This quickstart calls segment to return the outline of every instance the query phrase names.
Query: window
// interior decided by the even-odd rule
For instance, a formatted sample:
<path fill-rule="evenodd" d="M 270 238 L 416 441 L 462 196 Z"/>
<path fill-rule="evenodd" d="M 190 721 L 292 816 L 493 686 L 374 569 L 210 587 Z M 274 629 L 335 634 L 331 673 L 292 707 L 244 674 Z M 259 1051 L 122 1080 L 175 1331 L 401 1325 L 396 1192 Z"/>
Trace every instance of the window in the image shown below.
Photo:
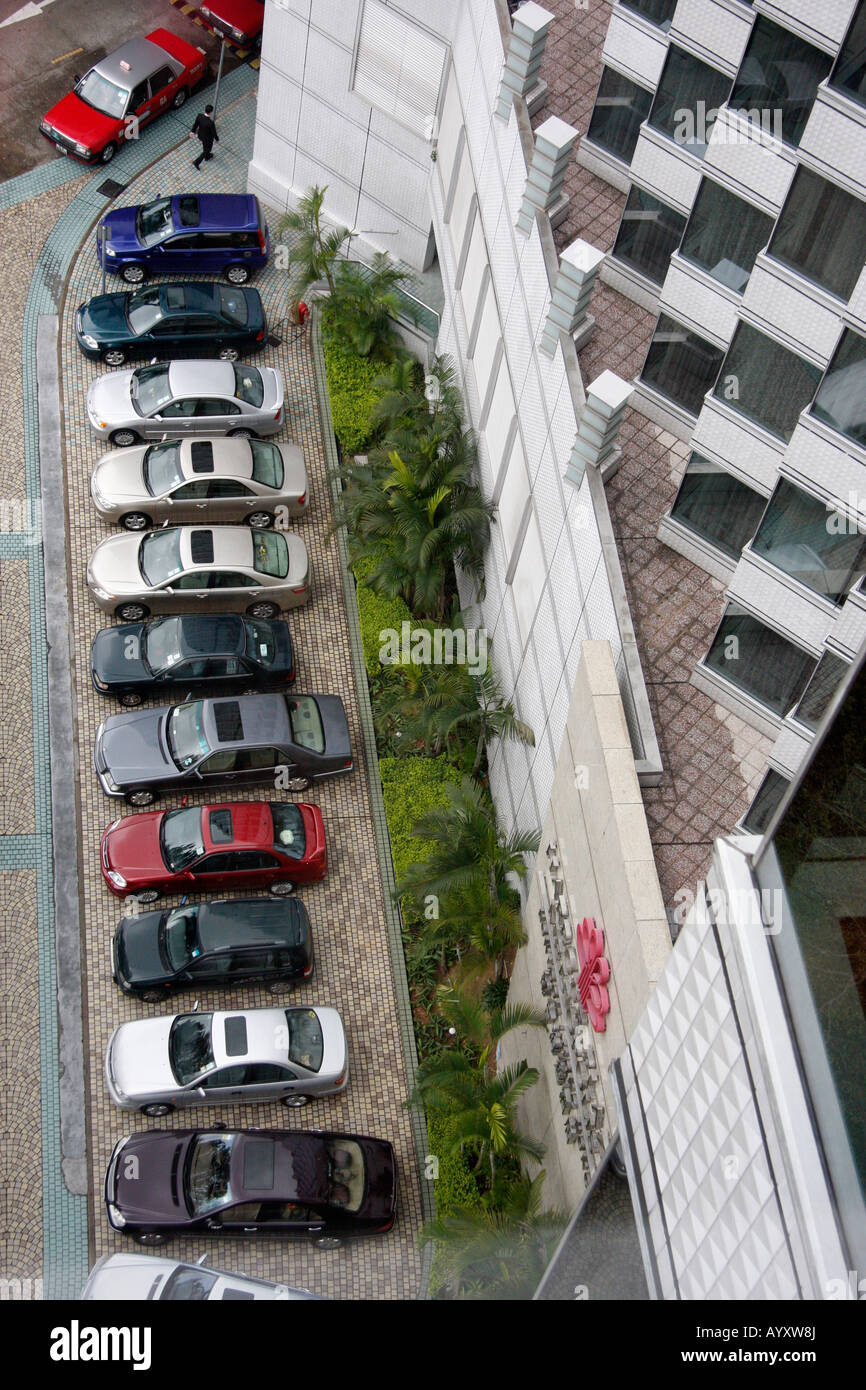
<path fill-rule="evenodd" d="M 795 718 L 811 730 L 815 732 L 842 679 L 849 668 L 849 663 L 829 651 L 825 650 L 794 714 Z"/>
<path fill-rule="evenodd" d="M 830 57 L 759 14 L 756 21 L 729 99 L 729 107 L 745 114 L 751 121 L 776 134 L 780 124 L 782 140 L 791 145 L 798 145 L 812 107 L 819 84 L 827 77 L 831 64 Z"/>
<path fill-rule="evenodd" d="M 778 219 L 769 249 L 770 256 L 801 273 L 843 300 L 848 300 L 863 268 L 866 239 L 866 203 L 800 165 Z"/>
<path fill-rule="evenodd" d="M 752 544 L 753 550 L 805 586 L 840 605 L 851 587 L 863 573 L 866 556 L 866 540 L 852 519 L 783 478 L 777 486 Z"/>
<path fill-rule="evenodd" d="M 276 489 L 282 487 L 284 479 L 284 466 L 282 454 L 278 446 L 270 442 L 251 439 L 249 443 L 253 461 L 252 476 L 257 483 Z"/>
<path fill-rule="evenodd" d="M 640 125 L 648 117 L 653 95 L 613 69 L 604 67 L 595 104 L 587 133 L 587 139 L 611 153 L 625 163 L 630 163 L 638 138 Z"/>
<path fill-rule="evenodd" d="M 788 441 L 802 411 L 810 404 L 822 371 L 742 321 L 738 325 L 720 373 L 715 390 L 716 397 L 726 402 L 738 413 L 756 422 L 773 435 Z"/>
<path fill-rule="evenodd" d="M 747 284 L 758 252 L 766 246 L 773 228 L 773 217 L 762 212 L 717 183 L 705 178 L 700 187 L 680 246 L 680 256 L 699 266 L 720 283 L 741 295 Z"/>
<path fill-rule="evenodd" d="M 655 283 L 661 285 L 666 275 L 671 255 L 678 245 L 687 219 L 651 195 L 633 184 L 625 207 L 613 251 L 613 257 L 632 266 Z"/>
<path fill-rule="evenodd" d="M 650 22 L 666 32 L 670 29 L 671 22 L 676 6 L 677 0 L 620 0 L 624 7 L 639 14 Z"/>
<path fill-rule="evenodd" d="M 785 791 L 790 784 L 789 780 L 773 769 L 769 769 L 742 823 L 744 828 L 752 834 L 763 834 Z"/>
<path fill-rule="evenodd" d="M 690 458 L 677 496 L 671 510 L 671 517 L 709 542 L 731 558 L 738 559 L 743 547 L 753 535 L 766 505 L 766 498 L 755 492 L 720 466 L 693 452 Z"/>
<path fill-rule="evenodd" d="M 325 736 L 319 709 L 315 699 L 309 696 L 286 698 L 287 709 L 293 742 L 299 746 L 320 754 L 325 752 Z"/>
<path fill-rule="evenodd" d="M 150 81 L 150 90 L 153 95 L 158 95 L 175 80 L 174 74 L 168 66 L 164 66 L 151 76 Z"/>
<path fill-rule="evenodd" d="M 714 383 L 724 356 L 723 350 L 715 347 L 662 313 L 659 318 L 641 376 L 643 381 L 695 416 L 699 413 L 705 395 Z"/>
<path fill-rule="evenodd" d="M 289 570 L 289 555 L 287 543 L 284 536 L 271 530 L 256 530 L 252 533 L 254 538 L 253 555 L 254 568 L 259 573 L 276 578 L 286 578 Z"/>
<path fill-rule="evenodd" d="M 127 112 L 138 112 L 146 104 L 149 99 L 149 91 L 148 82 L 145 80 L 137 85 L 132 91 L 129 100 L 127 108 Z"/>
<path fill-rule="evenodd" d="M 221 417 L 237 415 L 241 413 L 238 405 L 234 402 L 219 398 L 199 398 L 197 402 L 193 402 L 196 416 L 201 417 Z"/>
<path fill-rule="evenodd" d="M 783 717 L 800 698 L 817 664 L 813 657 L 750 614 L 736 603 L 729 603 L 712 644 L 704 660 L 704 665 L 768 708 L 774 714 Z"/>
<path fill-rule="evenodd" d="M 437 111 L 447 49 L 439 39 L 379 0 L 365 0 L 362 10 L 355 61 L 353 88 L 358 95 L 418 135 L 425 136 Z"/>
<path fill-rule="evenodd" d="M 862 446 L 866 446 L 866 338 L 846 328 L 823 379 L 812 408 L 812 414 L 838 432 Z"/>
<path fill-rule="evenodd" d="M 704 155 L 718 108 L 725 102 L 730 86 L 730 78 L 672 44 L 669 49 L 649 117 L 649 125 L 662 132 L 700 158 Z"/>
<path fill-rule="evenodd" d="M 850 27 L 836 61 L 830 80 L 830 85 L 849 96 L 862 105 L 866 105 L 866 3 L 861 0 L 854 14 Z"/>

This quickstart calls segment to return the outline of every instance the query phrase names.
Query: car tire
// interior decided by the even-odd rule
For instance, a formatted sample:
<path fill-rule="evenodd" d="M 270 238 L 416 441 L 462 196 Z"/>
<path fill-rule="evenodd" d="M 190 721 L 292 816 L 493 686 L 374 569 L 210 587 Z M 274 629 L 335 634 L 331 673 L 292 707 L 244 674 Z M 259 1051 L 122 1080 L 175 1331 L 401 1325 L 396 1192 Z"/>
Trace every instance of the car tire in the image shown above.
<path fill-rule="evenodd" d="M 131 512 L 120 518 L 120 523 L 126 530 L 135 532 L 147 529 L 152 525 L 152 519 L 146 514 L 142 512 Z"/>
<path fill-rule="evenodd" d="M 164 1244 L 166 1240 L 166 1236 L 160 1232 L 140 1232 L 134 1237 L 137 1244 L 144 1246 L 158 1246 Z"/>
<path fill-rule="evenodd" d="M 287 784 L 289 790 L 295 792 L 302 792 L 308 789 L 311 784 L 310 779 L 305 777 L 295 777 L 290 779 Z"/>
<path fill-rule="evenodd" d="M 175 1106 L 169 1103 L 156 1103 L 141 1107 L 141 1113 L 146 1116 L 153 1118 L 157 1118 L 166 1116 L 174 1112 Z"/>
<path fill-rule="evenodd" d="M 114 157 L 117 151 L 117 144 L 113 141 L 109 141 L 100 153 L 99 160 L 102 165 L 107 165 Z"/>
<path fill-rule="evenodd" d="M 314 1097 L 306 1094 L 294 1094 L 282 1098 L 282 1104 L 288 1108 L 301 1108 L 314 1100 Z"/>
<path fill-rule="evenodd" d="M 102 362 L 109 367 L 121 367 L 126 361 L 126 353 L 122 348 L 106 349 L 102 355 Z"/>
<path fill-rule="evenodd" d="M 150 612 L 149 608 L 145 605 L 141 603 L 134 603 L 130 602 L 118 606 L 115 610 L 115 615 L 123 621 L 134 622 L 140 621 L 148 617 Z"/>
<path fill-rule="evenodd" d="M 257 511 L 249 514 L 246 520 L 249 526 L 256 529 L 268 529 L 272 527 L 275 519 L 273 515 L 265 511 Z"/>
<path fill-rule="evenodd" d="M 141 442 L 141 437 L 136 431 L 129 429 L 121 429 L 113 432 L 109 438 L 109 442 L 117 447 L 128 447 Z"/>
<path fill-rule="evenodd" d="M 287 881 L 272 883 L 269 887 L 269 892 L 276 897 L 284 897 L 292 895 L 296 892 L 296 883 Z"/>
<path fill-rule="evenodd" d="M 181 86 L 176 93 L 172 103 L 173 109 L 178 110 L 182 108 L 185 104 L 188 96 L 187 88 Z"/>
<path fill-rule="evenodd" d="M 160 896 L 160 891 L 156 888 L 142 890 L 135 894 L 129 895 L 139 904 L 149 904 L 158 900 Z"/>
<path fill-rule="evenodd" d="M 218 353 L 219 360 L 228 361 L 232 362 L 237 361 L 239 357 L 239 353 L 237 349 L 232 347 L 223 347 Z"/>
<path fill-rule="evenodd" d="M 248 606 L 246 611 L 248 616 L 260 619 L 269 620 L 277 617 L 279 611 L 279 606 L 271 602 L 262 601 Z"/>
<path fill-rule="evenodd" d="M 142 696 L 135 692 L 125 692 L 119 698 L 120 705 L 126 708 L 135 708 L 142 704 Z"/>
<path fill-rule="evenodd" d="M 340 1247 L 343 1243 L 341 1238 L 337 1236 L 321 1236 L 313 1238 L 313 1244 L 320 1249 L 334 1249 Z"/>
<path fill-rule="evenodd" d="M 253 431 L 247 428 L 238 428 L 228 431 L 228 437 L 243 438 L 252 438 L 256 437 Z"/>
<path fill-rule="evenodd" d="M 286 977 L 281 979 L 273 980 L 265 984 L 265 988 L 268 993 L 274 996 L 284 996 L 294 991 L 294 982 Z"/>
<path fill-rule="evenodd" d="M 134 807 L 142 807 L 151 805 L 155 798 L 154 793 L 146 788 L 141 788 L 133 791 L 127 794 L 125 799 L 127 804 Z"/>
<path fill-rule="evenodd" d="M 148 277 L 148 272 L 146 268 L 138 263 L 127 263 L 122 266 L 119 273 L 122 280 L 126 283 L 135 285 L 143 283 Z"/>
<path fill-rule="evenodd" d="M 230 283 L 236 285 L 242 285 L 248 282 L 251 277 L 251 274 L 248 266 L 238 263 L 233 263 L 226 267 L 224 273 L 225 279 Z"/>
<path fill-rule="evenodd" d="M 165 997 L 164 993 L 156 990 L 144 990 L 139 996 L 144 1002 L 151 1003 L 162 1003 Z"/>

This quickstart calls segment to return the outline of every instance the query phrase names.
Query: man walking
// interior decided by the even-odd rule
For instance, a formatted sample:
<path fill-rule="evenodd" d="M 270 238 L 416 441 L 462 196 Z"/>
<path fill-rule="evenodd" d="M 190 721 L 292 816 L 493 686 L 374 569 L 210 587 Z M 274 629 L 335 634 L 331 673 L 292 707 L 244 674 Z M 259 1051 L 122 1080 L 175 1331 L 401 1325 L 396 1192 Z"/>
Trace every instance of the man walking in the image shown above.
<path fill-rule="evenodd" d="M 189 138 L 198 137 L 202 145 L 202 150 L 197 159 L 192 162 L 198 170 L 203 159 L 208 161 L 213 157 L 212 152 L 213 143 L 219 140 L 212 114 L 214 109 L 212 104 L 208 104 L 205 108 L 205 113 L 197 115 Z"/>

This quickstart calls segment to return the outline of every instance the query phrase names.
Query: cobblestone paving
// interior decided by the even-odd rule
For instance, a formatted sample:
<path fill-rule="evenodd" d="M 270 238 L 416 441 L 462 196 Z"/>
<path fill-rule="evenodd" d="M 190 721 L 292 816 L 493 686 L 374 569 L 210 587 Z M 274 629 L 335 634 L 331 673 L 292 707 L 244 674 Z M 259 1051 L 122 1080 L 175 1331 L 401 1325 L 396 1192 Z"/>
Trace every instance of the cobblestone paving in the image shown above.
<path fill-rule="evenodd" d="M 707 872 L 713 839 L 730 830 L 748 806 L 764 774 L 771 741 L 689 684 L 691 671 L 706 652 L 721 616 L 723 585 L 655 539 L 658 526 L 676 494 L 688 457 L 688 447 L 630 407 L 621 426 L 622 463 L 606 490 L 665 772 L 661 785 L 643 793 L 663 896 L 669 909 L 677 889 L 693 886 Z M 536 126 L 553 113 L 586 134 L 601 73 L 601 53 L 612 11 L 605 0 L 588 0 L 588 8 L 576 8 L 573 0 L 543 0 L 554 16 L 540 73 L 549 88 L 547 101 L 532 123 Z M 589 307 L 598 327 L 579 356 L 586 384 L 607 368 L 629 381 L 641 371 L 656 317 L 599 281 Z M 554 235 L 560 250 L 579 236 L 605 251 L 612 249 L 626 196 L 581 166 L 573 156 L 563 185 L 571 200 L 567 216 Z"/>
<path fill-rule="evenodd" d="M 87 243 L 72 266 L 62 320 L 62 365 L 73 633 L 81 779 L 87 1040 L 90 1069 L 90 1140 L 93 1197 L 92 1238 L 95 1255 L 128 1246 L 108 1228 L 100 1195 L 112 1144 L 131 1129 L 208 1124 L 218 1118 L 228 1124 L 355 1131 L 390 1138 L 396 1149 L 401 1179 L 397 1228 L 388 1236 L 321 1253 L 303 1242 L 214 1242 L 206 1247 L 213 1263 L 296 1284 L 341 1298 L 411 1298 L 417 1296 L 421 1266 L 414 1237 L 421 1218 L 420 1191 L 408 1112 L 403 1108 L 407 1087 L 368 794 L 363 774 L 361 736 L 336 545 L 325 540 L 332 513 L 317 409 L 309 336 L 293 338 L 283 321 L 287 310 L 286 276 L 272 265 L 256 279 L 273 330 L 286 339 L 258 360 L 279 367 L 285 377 L 289 435 L 304 447 L 310 472 L 312 506 L 299 529 L 310 554 L 314 593 L 309 604 L 289 617 L 299 657 L 296 690 L 341 694 L 349 717 L 357 769 L 349 777 L 331 779 L 306 795 L 322 807 L 330 849 L 328 878 L 303 893 L 314 926 L 317 966 L 314 978 L 292 997 L 297 1002 L 319 1002 L 340 1008 L 349 1036 L 351 1079 L 344 1095 L 292 1112 L 280 1106 L 201 1109 L 157 1122 L 119 1112 L 109 1102 L 101 1077 L 105 1044 L 119 1022 L 154 1012 L 154 1006 L 130 1001 L 117 990 L 109 975 L 108 939 L 122 910 L 103 885 L 98 866 L 99 834 L 119 810 L 100 790 L 90 763 L 96 724 L 112 710 L 95 695 L 88 677 L 87 653 L 96 631 L 108 621 L 92 604 L 84 582 L 87 557 L 109 530 L 96 517 L 89 498 L 89 471 L 104 448 L 90 436 L 85 413 L 86 389 L 99 368 L 83 360 L 74 339 L 73 316 L 79 302 L 100 290 L 100 276 L 92 245 Z M 132 182 L 120 201 L 140 202 L 168 189 L 238 191 L 245 186 L 245 166 L 224 137 L 207 171 L 192 170 L 189 149 L 184 145 Z M 260 989 L 204 995 L 203 1005 L 216 1007 L 269 1006 L 274 998 Z M 169 1250 L 187 1258 L 206 1248 L 200 1240 L 174 1242 Z M 269 797 L 269 788 L 226 793 L 228 799 Z M 195 995 L 177 995 L 168 1010 L 190 1008 Z M 223 111 L 221 126 L 231 135 L 231 112 Z M 247 122 L 252 110 L 242 109 L 236 118 Z"/>

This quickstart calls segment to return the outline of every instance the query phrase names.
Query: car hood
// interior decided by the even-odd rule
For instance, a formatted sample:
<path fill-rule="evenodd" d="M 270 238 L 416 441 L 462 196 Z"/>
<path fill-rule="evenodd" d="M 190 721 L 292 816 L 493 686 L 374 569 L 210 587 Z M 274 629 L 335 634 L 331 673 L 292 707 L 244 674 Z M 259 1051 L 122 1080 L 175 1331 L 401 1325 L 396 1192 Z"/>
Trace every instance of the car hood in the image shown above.
<path fill-rule="evenodd" d="M 51 127 L 72 140 L 80 142 L 91 148 L 98 147 L 116 133 L 121 124 L 119 120 L 99 112 L 70 92 L 46 113 L 44 119 Z"/>
<path fill-rule="evenodd" d="M 101 630 L 96 636 L 91 647 L 90 662 L 92 671 L 97 678 L 106 683 L 133 682 L 147 678 L 148 672 L 140 655 L 145 624 L 125 624 Z"/>
<path fill-rule="evenodd" d="M 108 229 L 106 239 L 116 251 L 139 250 L 141 245 L 136 234 L 136 217 L 138 210 L 137 206 L 132 206 L 112 210 L 102 219 Z"/>
<path fill-rule="evenodd" d="M 130 331 L 126 316 L 126 307 L 128 296 L 124 293 L 118 293 L 95 296 L 78 307 L 79 331 L 97 336 L 106 334 L 130 336 Z"/>
<path fill-rule="evenodd" d="M 166 970 L 158 950 L 158 934 L 162 912 L 145 912 L 135 916 L 122 918 L 118 925 L 115 938 L 115 961 L 127 983 L 133 985 L 157 982 L 166 978 Z"/>
<path fill-rule="evenodd" d="M 139 594 L 147 590 L 148 586 L 140 571 L 139 564 L 139 550 L 142 540 L 140 532 L 110 536 L 99 544 L 91 556 L 87 568 L 88 582 L 115 596 L 126 594 Z"/>
<path fill-rule="evenodd" d="M 152 810 L 121 818 L 105 832 L 103 843 L 109 866 L 128 878 L 158 875 L 165 878 L 169 873 L 162 860 L 159 842 L 159 833 L 164 812 Z"/>
<path fill-rule="evenodd" d="M 151 782 L 178 776 L 178 769 L 169 756 L 164 743 L 166 719 L 170 706 L 110 716 L 104 723 L 97 737 L 96 762 L 100 770 L 107 771 L 120 788 L 142 781 Z"/>
<path fill-rule="evenodd" d="M 131 1136 L 120 1151 L 113 1155 L 106 1195 L 109 1201 L 118 1207 L 131 1224 L 163 1223 L 168 1224 L 184 1223 L 189 1219 L 181 1192 L 184 1160 L 191 1141 L 190 1131 L 152 1131 Z"/>
<path fill-rule="evenodd" d="M 123 1024 L 116 1029 L 108 1044 L 106 1064 L 111 1073 L 116 1089 L 126 1096 L 132 1098 L 178 1089 L 179 1084 L 173 1074 L 169 1060 L 169 1038 L 175 1015 L 165 1017 L 149 1018 Z"/>
<path fill-rule="evenodd" d="M 153 501 L 143 481 L 143 462 L 148 446 L 138 446 L 105 455 L 95 464 L 91 477 L 91 494 L 97 493 L 110 504 L 121 500 L 140 501 Z"/>
<path fill-rule="evenodd" d="M 101 375 L 92 382 L 87 392 L 87 405 L 89 413 L 98 419 L 107 423 L 125 424 L 137 417 L 131 398 L 132 370 L 122 370 Z"/>

